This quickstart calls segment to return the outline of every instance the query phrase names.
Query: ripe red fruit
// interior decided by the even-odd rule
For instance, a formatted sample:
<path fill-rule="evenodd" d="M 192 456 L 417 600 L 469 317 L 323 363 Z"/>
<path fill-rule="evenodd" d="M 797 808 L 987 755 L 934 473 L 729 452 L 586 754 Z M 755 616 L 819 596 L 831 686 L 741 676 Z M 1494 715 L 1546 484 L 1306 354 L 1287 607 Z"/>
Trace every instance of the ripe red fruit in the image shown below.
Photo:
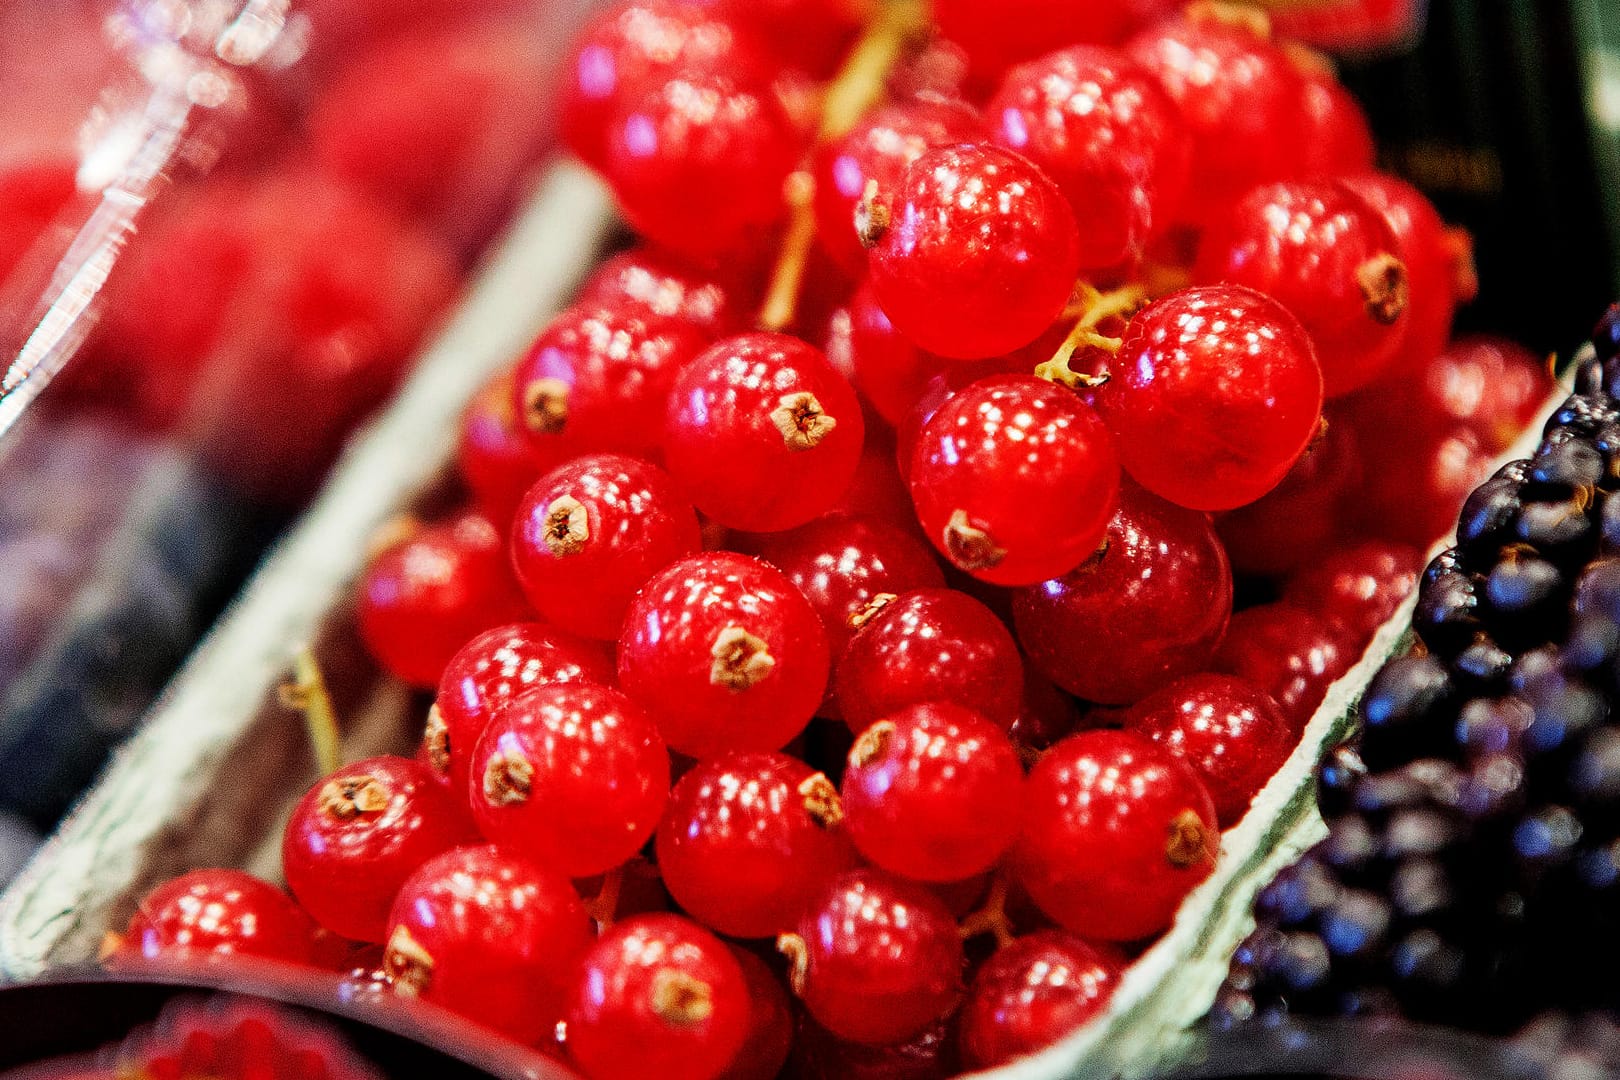
<path fill-rule="evenodd" d="M 1178 677 L 1201 670 L 1215 653 L 1232 611 L 1232 578 L 1224 552 L 1207 515 L 1171 505 L 1131 485 L 1125 486 L 1099 553 L 1065 575 L 1013 593 L 1015 631 L 1031 662 L 1063 689 L 1093 702 L 1128 705 Z"/>
<path fill-rule="evenodd" d="M 1009 66 L 1079 42 L 1116 44 L 1140 26 L 1179 7 L 1177 0 L 1092 0 L 1080 14 L 1064 0 L 938 0 L 933 13 L 943 35 L 967 51 L 974 76 L 991 84 Z"/>
<path fill-rule="evenodd" d="M 1415 418 L 1396 400 L 1373 401 L 1376 386 L 1362 396 L 1352 417 L 1363 451 L 1363 478 L 1347 500 L 1348 517 L 1361 533 L 1412 545 L 1424 551 L 1454 530 L 1462 506 L 1473 489 L 1491 474 L 1492 455 L 1473 428 L 1452 424 L 1435 431 L 1434 418 Z"/>
<path fill-rule="evenodd" d="M 1065 929 L 1088 939 L 1134 942 L 1167 928 L 1185 895 L 1213 870 L 1219 837 L 1213 802 L 1194 772 L 1171 752 L 1137 735 L 1121 731 L 1101 730 L 1079 733 L 1058 743 L 1041 758 L 1027 779 L 1025 828 L 1011 855 L 1015 874 L 1037 906 Z"/>
<path fill-rule="evenodd" d="M 830 880 L 858 863 L 843 821 L 838 792 L 825 775 L 782 753 L 728 753 L 697 764 L 677 782 L 657 834 L 657 859 L 666 888 L 688 914 L 718 932 L 736 937 L 766 937 L 792 927 L 807 900 Z"/>
<path fill-rule="evenodd" d="M 510 702 L 486 727 L 472 754 L 472 810 L 484 837 L 575 878 L 604 872 L 626 861 L 652 835 L 669 792 L 669 759 L 652 721 L 634 701 L 614 689 L 582 682 L 537 687 Z"/>
<path fill-rule="evenodd" d="M 845 648 L 836 672 L 835 694 L 845 721 L 857 735 L 872 723 L 910 705 L 926 702 L 947 702 L 970 710 L 1005 731 L 1016 717 L 1022 691 L 1022 666 L 1014 638 L 991 610 L 964 593 L 944 588 L 925 588 L 876 599 L 858 618 L 861 624 Z"/>
<path fill-rule="evenodd" d="M 778 945 L 791 959 L 793 988 L 817 1022 L 842 1039 L 865 1044 L 897 1043 L 919 1033 L 954 1007 L 960 993 L 964 955 L 956 924 L 941 901 L 921 886 L 873 869 L 853 870 L 827 884 L 805 908 L 794 935 L 783 935 Z"/>
<path fill-rule="evenodd" d="M 350 764 L 317 782 L 293 810 L 283 835 L 282 866 L 288 885 L 303 907 L 325 928 L 353 941 L 384 942 L 389 911 L 400 886 L 423 862 L 449 849 L 474 840 L 475 833 L 465 807 L 417 761 L 385 755 Z"/>
<path fill-rule="evenodd" d="M 1098 417 L 1070 388 L 1034 377 L 1008 375 L 980 380 L 945 401 L 923 427 L 912 459 L 909 481 L 918 517 L 929 539 L 954 565 L 989 583 L 1005 585 L 1029 584 L 1067 572 L 1095 551 L 1114 504 L 1120 473 L 1114 442 Z"/>
<path fill-rule="evenodd" d="M 746 319 L 747 298 L 739 295 L 738 285 L 721 283 L 714 275 L 695 270 L 654 249 L 639 247 L 617 254 L 603 262 L 583 285 L 577 303 L 582 306 L 621 310 L 640 308 L 654 318 L 675 320 L 697 328 L 713 339 L 735 331 Z"/>
<path fill-rule="evenodd" d="M 632 596 L 652 574 L 675 560 L 700 550 L 701 540 L 696 515 L 664 471 L 639 459 L 603 453 L 579 458 L 544 475 L 523 498 L 512 529 L 512 559 L 521 586 L 540 614 L 560 627 L 595 639 L 618 639 Z"/>
<path fill-rule="evenodd" d="M 575 977 L 567 1015 L 569 1057 L 592 1080 L 639 1080 L 652 1075 L 673 1080 L 716 1080 L 741 1050 L 750 1027 L 751 1007 L 746 977 L 725 944 L 708 932 L 680 916 L 657 914 L 632 917 L 610 927 L 590 950 Z"/>
<path fill-rule="evenodd" d="M 1241 677 L 1257 685 L 1271 695 L 1296 732 L 1302 730 L 1325 696 L 1327 688 L 1347 671 L 1359 656 L 1358 635 L 1328 613 L 1309 610 L 1284 601 L 1250 608 L 1235 615 L 1214 664 L 1214 669 Z"/>
<path fill-rule="evenodd" d="M 1169 227 L 1187 187 L 1190 145 L 1178 108 L 1153 75 L 1117 50 L 1099 46 L 1073 46 L 1011 69 L 985 111 L 996 141 L 1027 156 L 1057 184 L 1068 200 L 1079 227 L 1081 269 L 1094 271 L 1135 264 L 1141 259 L 1150 237 Z"/>
<path fill-rule="evenodd" d="M 1176 681 L 1133 706 L 1125 717 L 1125 729 L 1148 738 L 1172 752 L 1196 771 L 1212 798 L 1219 823 L 1225 828 L 1237 823 L 1247 811 L 1252 799 L 1294 750 L 1298 734 L 1266 691 L 1240 678 L 1204 673 Z"/>
<path fill-rule="evenodd" d="M 442 1006 L 521 1042 L 534 1043 L 549 1033 L 560 1016 L 573 971 L 592 943 L 592 923 L 567 877 L 493 845 L 457 848 L 427 861 L 404 882 L 391 909 L 384 966 L 396 990 Z"/>
<path fill-rule="evenodd" d="M 847 829 L 862 855 L 884 869 L 915 880 L 952 883 L 990 869 L 1014 840 L 1020 827 L 1023 771 L 1005 731 L 971 710 L 939 701 L 907 706 L 867 727 L 852 747 L 841 786 Z"/>
<path fill-rule="evenodd" d="M 680 372 L 669 395 L 665 424 L 665 453 L 669 471 L 701 511 L 731 528 L 769 533 L 805 524 L 833 506 L 848 486 L 859 462 L 865 423 L 854 391 L 816 347 L 782 334 L 752 333 L 724 340 L 705 351 Z"/>
<path fill-rule="evenodd" d="M 1555 388 L 1545 357 L 1539 357 L 1518 343 L 1491 336 L 1467 336 L 1454 341 L 1419 370 L 1387 378 L 1354 400 L 1358 410 L 1366 413 L 1367 424 L 1398 423 L 1402 431 L 1466 428 L 1476 436 L 1487 454 L 1503 453 L 1546 406 Z"/>
<path fill-rule="evenodd" d="M 1274 300 L 1245 287 L 1221 285 L 1184 289 L 1152 304 L 1132 318 L 1106 384 L 1096 392 L 1097 410 L 1116 438 L 1122 466 L 1138 483 L 1171 502 L 1197 510 L 1224 510 L 1250 503 L 1278 485 L 1318 430 L 1323 398 L 1322 375 L 1310 339 L 1293 315 Z"/>
<path fill-rule="evenodd" d="M 489 381 L 470 402 L 462 418 L 458 448 L 458 471 L 481 511 L 495 524 L 503 525 L 511 521 L 519 502 L 543 470 L 531 454 L 527 437 L 514 408 L 511 379 L 507 373 Z"/>
<path fill-rule="evenodd" d="M 877 192 L 863 208 L 862 240 L 869 243 L 870 282 L 895 327 L 921 347 L 939 355 L 958 358 L 996 357 L 1030 343 L 1049 327 L 1067 303 L 1079 270 L 1079 236 L 1073 213 L 1059 188 L 1028 159 L 987 143 L 966 143 L 932 149 L 912 162 L 897 185 Z"/>
<path fill-rule="evenodd" d="M 1112 958 L 1077 937 L 1060 931 L 1044 930 L 1019 938 L 995 953 L 976 973 L 958 1017 L 958 1034 L 965 1063 L 974 1068 L 994 1068 L 1052 1045 L 1099 1014 L 1107 1005 L 1120 977 L 1119 967 Z"/>
<path fill-rule="evenodd" d="M 751 1009 L 748 1033 L 741 1049 L 722 1074 L 723 1080 L 775 1080 L 781 1074 L 792 1047 L 794 1032 L 794 1014 L 783 983 L 759 957 L 733 945 L 730 950 L 745 977 Z"/>
<path fill-rule="evenodd" d="M 315 923 L 284 892 L 242 871 L 221 868 L 193 870 L 153 888 L 140 902 L 119 945 L 119 952 L 151 959 L 198 959 L 213 956 L 243 955 L 298 964 L 314 964 Z"/>
<path fill-rule="evenodd" d="M 1341 621 L 1366 640 L 1390 618 L 1415 588 L 1418 576 L 1423 567 L 1423 555 L 1415 546 L 1387 541 L 1371 540 L 1333 550 L 1289 578 L 1283 594 L 1286 600 Z"/>
<path fill-rule="evenodd" d="M 1303 145 L 1306 156 L 1301 175 L 1337 177 L 1372 170 L 1376 156 L 1376 148 L 1368 119 L 1359 103 L 1338 80 L 1330 65 L 1324 63 L 1321 68 L 1303 68 L 1306 122 Z"/>
<path fill-rule="evenodd" d="M 842 358 L 862 396 L 889 425 L 902 424 L 931 377 L 944 362 L 918 348 L 896 330 L 877 301 L 869 281 L 863 283 L 845 307 L 829 320 L 826 350 L 829 360 L 838 365 Z"/>
<path fill-rule="evenodd" d="M 619 648 L 619 680 L 624 689 L 653 715 L 666 742 L 681 753 L 700 758 L 735 750 L 778 750 L 802 730 L 822 699 L 829 665 L 825 634 L 814 608 L 780 571 L 757 559 L 726 552 L 707 552 L 677 562 L 651 579 L 632 602 Z"/>
<path fill-rule="evenodd" d="M 418 687 L 436 686 L 448 661 L 466 641 L 484 629 L 522 619 L 529 611 L 510 569 L 501 532 L 488 519 L 475 512 L 465 512 L 455 518 L 423 528 L 378 554 L 367 567 L 360 582 L 357 618 L 362 639 L 378 664 L 397 677 Z"/>
<path fill-rule="evenodd" d="M 449 777 L 458 798 L 468 797 L 472 752 L 487 723 L 513 699 L 535 686 L 580 682 L 611 686 L 617 678 L 612 657 L 602 645 L 540 623 L 517 623 L 488 630 L 463 646 L 445 667 L 434 708 L 430 711 L 425 742 L 433 767 Z"/>

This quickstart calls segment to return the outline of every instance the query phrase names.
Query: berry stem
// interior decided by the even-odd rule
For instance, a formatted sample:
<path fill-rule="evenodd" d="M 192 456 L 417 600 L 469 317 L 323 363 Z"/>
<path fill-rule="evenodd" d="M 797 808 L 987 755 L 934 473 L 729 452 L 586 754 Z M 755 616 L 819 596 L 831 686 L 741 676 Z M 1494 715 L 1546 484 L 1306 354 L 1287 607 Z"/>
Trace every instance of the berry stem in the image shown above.
<path fill-rule="evenodd" d="M 341 738 L 334 708 L 323 676 L 313 650 L 306 646 L 298 651 L 294 659 L 294 681 L 281 687 L 278 696 L 284 706 L 301 711 L 318 770 L 324 776 L 335 772 L 342 767 Z"/>
<path fill-rule="evenodd" d="M 993 878 L 983 904 L 976 910 L 967 915 L 959 924 L 959 935 L 964 941 L 989 932 L 995 937 L 998 949 L 1012 943 L 1015 936 L 1006 909 L 1008 885 L 1005 875 L 998 871 Z"/>
<path fill-rule="evenodd" d="M 625 865 L 620 865 L 605 873 L 599 891 L 595 897 L 585 903 L 586 911 L 598 925 L 599 932 L 607 930 L 615 922 L 625 873 Z"/>
<path fill-rule="evenodd" d="M 1077 299 L 1065 313 L 1078 315 L 1076 323 L 1050 360 L 1037 365 L 1034 373 L 1039 377 L 1075 388 L 1100 386 L 1107 380 L 1107 375 L 1095 376 L 1070 371 L 1069 363 L 1074 353 L 1083 346 L 1101 349 L 1111 354 L 1116 353 L 1122 344 L 1122 339 L 1101 334 L 1097 328 L 1108 319 L 1131 315 L 1149 300 L 1148 293 L 1142 285 L 1133 283 L 1104 293 L 1087 283 L 1077 285 Z"/>

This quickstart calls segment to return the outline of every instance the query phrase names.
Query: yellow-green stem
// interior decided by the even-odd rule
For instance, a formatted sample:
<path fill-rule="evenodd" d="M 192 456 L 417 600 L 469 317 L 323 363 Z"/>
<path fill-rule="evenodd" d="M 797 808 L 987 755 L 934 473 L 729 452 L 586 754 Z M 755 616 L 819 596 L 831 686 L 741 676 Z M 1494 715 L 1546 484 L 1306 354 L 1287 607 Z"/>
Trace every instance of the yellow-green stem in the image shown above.
<path fill-rule="evenodd" d="M 335 772 L 342 766 L 341 737 L 332 701 L 313 649 L 306 647 L 299 650 L 294 659 L 294 681 L 282 687 L 280 697 L 284 704 L 301 712 L 318 770 L 324 776 Z"/>

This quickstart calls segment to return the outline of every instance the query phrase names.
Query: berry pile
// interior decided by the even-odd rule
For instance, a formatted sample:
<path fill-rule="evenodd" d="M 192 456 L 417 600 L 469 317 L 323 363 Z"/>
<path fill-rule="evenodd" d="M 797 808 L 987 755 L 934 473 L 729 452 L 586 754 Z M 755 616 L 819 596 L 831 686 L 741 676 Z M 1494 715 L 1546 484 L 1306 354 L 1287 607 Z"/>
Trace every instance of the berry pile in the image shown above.
<path fill-rule="evenodd" d="M 1550 418 L 1534 456 L 1505 465 L 1470 496 L 1458 522 L 1456 546 L 1435 557 L 1423 575 L 1413 622 L 1420 645 L 1383 667 L 1362 699 L 1360 739 L 1336 751 L 1320 772 L 1320 800 L 1331 834 L 1261 895 L 1258 930 L 1241 948 L 1214 1016 L 1224 1024 L 1260 1016 L 1398 1014 L 1499 1034 L 1548 1009 L 1620 1011 L 1620 996 L 1603 973 L 1620 958 L 1620 928 L 1614 901 L 1620 870 L 1620 733 L 1610 712 L 1620 685 L 1620 504 L 1610 494 L 1620 486 L 1620 367 L 1615 358 L 1620 305 L 1607 315 L 1576 371 L 1576 392 Z"/>
<path fill-rule="evenodd" d="M 601 173 L 644 243 L 614 256 L 468 411 L 459 449 L 469 503 L 384 545 L 360 584 L 359 629 L 383 668 L 435 696 L 418 758 L 376 758 L 341 767 L 313 787 L 286 826 L 283 869 L 296 900 L 223 871 L 201 871 L 144 903 L 124 949 L 246 951 L 320 964 L 339 935 L 354 985 L 413 994 L 568 1059 L 589 1077 L 933 1076 L 999 1064 L 1052 1043 L 1104 1009 L 1125 965 L 1168 926 L 1325 695 L 1412 588 L 1436 526 L 1360 513 L 1368 503 L 1459 502 L 1543 393 L 1535 360 L 1498 342 L 1444 343 L 1462 289 L 1458 246 L 1421 194 L 1372 168 L 1364 118 L 1320 61 L 1272 39 L 1257 14 L 1108 0 L 1080 27 L 1049 1 L 940 3 L 938 38 L 911 3 L 877 4 L 864 27 L 831 0 L 780 0 L 763 26 L 752 4 L 620 0 L 587 27 L 566 73 L 564 129 L 574 152 Z M 826 32 L 771 34 L 780 7 Z M 1404 466 L 1357 467 L 1393 440 Z M 1443 409 L 1476 373 L 1488 396 Z M 827 61 L 827 40 L 853 41 L 843 64 Z"/>

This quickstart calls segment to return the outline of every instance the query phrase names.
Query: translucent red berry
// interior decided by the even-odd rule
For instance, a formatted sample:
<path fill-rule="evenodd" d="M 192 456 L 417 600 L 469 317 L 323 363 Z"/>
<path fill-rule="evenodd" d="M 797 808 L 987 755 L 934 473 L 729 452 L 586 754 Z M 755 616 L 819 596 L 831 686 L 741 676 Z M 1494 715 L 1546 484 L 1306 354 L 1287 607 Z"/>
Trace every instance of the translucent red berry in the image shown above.
<path fill-rule="evenodd" d="M 1546 406 L 1555 388 L 1545 359 L 1516 343 L 1493 336 L 1466 336 L 1455 340 L 1420 368 L 1409 372 L 1395 372 L 1355 400 L 1358 410 L 1366 412 L 1368 423 L 1396 421 L 1410 437 L 1413 431 L 1464 427 L 1477 436 L 1487 454 L 1505 452 Z"/>
<path fill-rule="evenodd" d="M 955 882 L 991 869 L 1015 838 L 1021 821 L 1023 770 L 1004 730 L 971 710 L 940 701 L 909 706 L 885 716 L 865 729 L 851 749 L 841 786 L 847 828 L 859 851 L 875 865 L 914 880 Z"/>
<path fill-rule="evenodd" d="M 1250 608 L 1235 615 L 1214 664 L 1215 670 L 1233 674 L 1253 682 L 1269 693 L 1296 731 L 1301 730 L 1324 698 L 1327 688 L 1350 668 L 1358 657 L 1357 634 L 1326 612 L 1319 613 L 1282 601 Z"/>
<path fill-rule="evenodd" d="M 665 804 L 670 785 L 668 756 L 651 719 L 632 699 L 613 689 L 582 682 L 537 687 L 511 701 L 493 718 L 476 744 L 472 759 L 472 810 L 483 836 L 574 878 L 601 873 L 626 861 L 650 838 Z"/>
<path fill-rule="evenodd" d="M 494 845 L 457 848 L 427 861 L 404 882 L 392 907 L 383 966 L 396 990 L 442 1006 L 521 1042 L 535 1043 L 548 1034 L 560 1017 L 573 970 L 592 943 L 592 924 L 567 877 Z"/>
<path fill-rule="evenodd" d="M 1095 551 L 1114 504 L 1120 473 L 1114 443 L 1095 413 L 1070 388 L 1030 376 L 1008 375 L 984 379 L 951 396 L 923 426 L 911 461 L 910 488 L 919 519 L 930 540 L 955 566 L 996 585 L 1028 584 L 1065 573 Z"/>
<path fill-rule="evenodd" d="M 960 1044 L 965 1063 L 974 1068 L 994 1068 L 1049 1047 L 1102 1012 L 1110 1000 L 1121 974 L 1113 958 L 1077 937 L 1061 931 L 1045 930 L 1021 937 L 996 952 L 976 973 L 957 1019 Z"/>
<path fill-rule="evenodd" d="M 1091 940 L 1136 941 L 1166 929 L 1185 895 L 1212 871 L 1220 837 L 1211 798 L 1192 769 L 1164 748 L 1130 732 L 1101 730 L 1079 733 L 1058 743 L 1041 758 L 1027 779 L 1025 828 L 1011 856 L 1018 879 L 1041 910 L 1069 931 Z"/>
<path fill-rule="evenodd" d="M 714 339 L 734 331 L 746 320 L 747 299 L 736 284 L 723 282 L 711 273 L 694 269 L 653 248 L 638 247 L 604 260 L 582 287 L 577 304 L 612 309 L 641 308 L 657 319 L 673 319 L 697 328 Z"/>
<path fill-rule="evenodd" d="M 751 1005 L 749 1030 L 741 1049 L 722 1075 L 723 1080 L 775 1080 L 782 1072 L 791 1051 L 794 1033 L 794 1015 L 784 984 L 759 957 L 734 945 L 731 951 L 745 978 Z"/>
<path fill-rule="evenodd" d="M 803 525 L 833 506 L 847 487 L 859 462 L 865 426 L 854 390 L 815 347 L 784 334 L 755 333 L 724 340 L 703 353 L 683 369 L 669 394 L 664 451 L 670 472 L 700 510 L 729 527 L 762 533 Z"/>
<path fill-rule="evenodd" d="M 858 863 L 846 830 L 837 790 L 824 774 L 780 752 L 727 753 L 698 764 L 677 782 L 657 834 L 657 856 L 665 887 L 689 915 L 720 933 L 736 937 L 766 937 L 791 928 L 807 900 L 830 880 Z"/>
<path fill-rule="evenodd" d="M 1322 376 L 1311 341 L 1292 314 L 1272 299 L 1241 286 L 1205 286 L 1176 292 L 1150 305 L 1131 320 L 1105 385 L 1095 394 L 1098 411 L 1116 438 L 1122 466 L 1138 483 L 1172 502 L 1195 509 L 1222 510 L 1250 503 L 1279 484 L 1318 430 L 1323 398 Z"/>
<path fill-rule="evenodd" d="M 622 687 L 651 713 L 669 746 L 697 758 L 738 750 L 774 750 L 801 732 L 821 701 L 829 671 L 826 638 L 815 609 L 781 571 L 755 558 L 724 552 L 708 552 L 677 562 L 649 580 L 632 603 L 619 649 L 619 676 Z"/>
<path fill-rule="evenodd" d="M 144 896 L 131 917 L 118 951 L 151 959 L 175 959 L 241 955 L 300 964 L 313 964 L 315 925 L 293 900 L 279 889 L 240 870 L 218 868 L 191 871 L 157 886 Z"/>
<path fill-rule="evenodd" d="M 329 930 L 351 940 L 373 942 L 385 941 L 389 910 L 402 883 L 426 860 L 476 838 L 467 810 L 425 767 L 410 759 L 383 756 L 350 764 L 317 782 L 292 811 L 282 839 L 282 869 L 291 890 L 308 913 Z"/>
<path fill-rule="evenodd" d="M 503 375 L 488 382 L 474 398 L 463 415 L 457 459 L 458 471 L 482 512 L 496 525 L 503 526 L 510 521 L 520 500 L 543 470 L 530 451 L 529 443 L 514 407 L 510 377 Z"/>
<path fill-rule="evenodd" d="M 846 307 L 830 319 L 826 351 L 835 364 L 842 354 L 853 374 L 853 382 L 864 398 L 883 419 L 893 426 L 902 423 L 930 379 L 944 362 L 920 349 L 896 330 L 879 304 L 869 282 L 863 282 Z"/>
<path fill-rule="evenodd" d="M 1015 630 L 1031 662 L 1062 688 L 1086 700 L 1109 704 L 1132 703 L 1176 678 L 1200 670 L 1216 652 L 1232 610 L 1232 577 L 1224 552 L 1207 515 L 1171 505 L 1131 485 L 1126 485 L 1099 552 L 1068 574 L 1013 593 Z"/>
<path fill-rule="evenodd" d="M 1284 598 L 1310 610 L 1338 619 L 1367 638 L 1394 614 L 1415 588 L 1423 563 L 1423 554 L 1414 546 L 1388 541 L 1372 540 L 1340 547 L 1299 571 L 1286 582 Z"/>
<path fill-rule="evenodd" d="M 520 584 L 537 611 L 555 625 L 593 639 L 618 639 L 628 607 L 637 590 L 656 571 L 701 548 L 697 516 L 665 472 L 643 460 L 606 454 L 581 457 L 544 475 L 525 496 L 514 519 L 511 554 Z"/>
<path fill-rule="evenodd" d="M 870 282 L 895 327 L 921 347 L 940 355 L 959 358 L 995 357 L 1030 343 L 1048 328 L 1066 304 L 1079 270 L 1079 235 L 1072 211 L 1058 186 L 1032 163 L 1015 153 L 986 143 L 966 143 L 932 149 L 910 163 L 898 185 L 875 193 L 862 207 L 861 232 L 869 247 Z"/>
<path fill-rule="evenodd" d="M 943 34 L 968 52 L 972 72 L 982 81 L 993 81 L 1009 66 L 1078 42 L 1116 44 L 1133 30 L 1178 6 L 1171 0 L 1095 0 L 1087 5 L 1082 18 L 1062 0 L 1015 0 L 999 3 L 994 0 L 942 0 L 935 4 L 935 18 Z"/>
<path fill-rule="evenodd" d="M 673 915 L 642 915 L 617 923 L 607 930 L 591 949 L 575 976 L 566 1019 L 569 1057 L 590 1080 L 639 1080 L 652 1075 L 675 1080 L 716 1080 L 740 1051 L 749 1031 L 751 1006 L 746 977 L 724 943 L 689 920 Z"/>
<path fill-rule="evenodd" d="M 1339 81 L 1329 65 L 1324 64 L 1320 70 L 1305 68 L 1304 101 L 1306 117 L 1306 131 L 1303 137 L 1306 154 L 1302 175 L 1339 177 L 1372 169 L 1376 155 L 1376 150 L 1368 118 L 1359 103 Z"/>

